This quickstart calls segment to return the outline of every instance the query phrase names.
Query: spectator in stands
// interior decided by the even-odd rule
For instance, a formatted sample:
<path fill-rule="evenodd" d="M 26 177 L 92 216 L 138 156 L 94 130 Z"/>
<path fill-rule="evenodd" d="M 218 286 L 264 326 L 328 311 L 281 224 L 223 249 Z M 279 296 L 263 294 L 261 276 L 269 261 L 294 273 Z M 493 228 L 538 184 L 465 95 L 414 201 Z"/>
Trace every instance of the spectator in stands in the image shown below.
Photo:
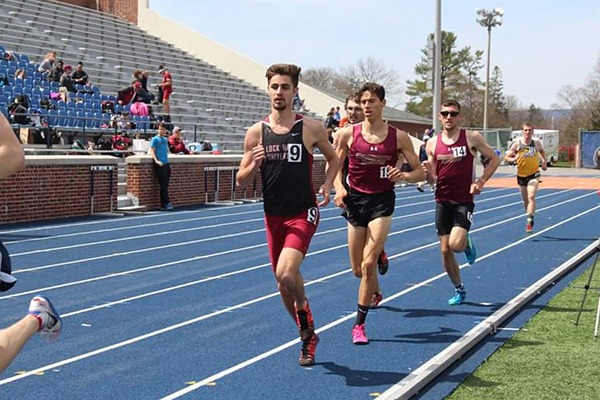
<path fill-rule="evenodd" d="M 336 121 L 334 117 L 335 110 L 333 107 L 328 113 L 326 117 L 326 119 L 324 123 L 324 126 L 327 131 L 330 127 L 332 131 L 337 127 L 339 126 L 339 121 Z"/>
<path fill-rule="evenodd" d="M 141 85 L 141 89 L 139 90 L 140 94 L 140 101 L 150 104 L 155 101 L 155 95 L 149 91 L 148 92 L 147 83 L 149 72 L 146 70 L 142 71 L 141 69 L 135 69 L 133 72 L 133 80 L 132 85 L 136 85 L 134 84 L 138 81 Z"/>
<path fill-rule="evenodd" d="M 60 82 L 60 80 L 64 72 L 64 65 L 63 60 L 57 60 L 52 69 L 48 77 L 48 81 Z"/>
<path fill-rule="evenodd" d="M 12 51 L 5 51 L 4 56 L 3 54 L 3 59 L 6 61 L 18 61 L 18 60 Z"/>
<path fill-rule="evenodd" d="M 7 76 L 4 72 L 0 72 L 0 87 L 4 86 L 8 86 L 9 85 L 9 81 Z"/>
<path fill-rule="evenodd" d="M 68 101 L 69 97 L 68 93 L 77 93 L 77 89 L 71 76 L 72 70 L 72 66 L 67 64 L 64 68 L 64 71 L 60 78 L 60 86 L 59 91 L 64 101 Z"/>
<path fill-rule="evenodd" d="M 15 71 L 15 77 L 14 75 L 15 81 L 20 79 L 21 83 L 25 80 L 26 76 L 26 72 L 25 69 L 21 68 L 20 68 Z"/>
<path fill-rule="evenodd" d="M 169 184 L 171 172 L 168 155 L 169 151 L 168 141 L 166 137 L 168 133 L 164 123 L 160 122 L 158 125 L 158 134 L 152 138 L 150 142 L 150 148 L 149 152 L 153 159 L 154 163 L 154 169 L 156 173 L 160 187 L 160 208 L 169 211 L 173 210 L 173 207 L 169 200 Z"/>
<path fill-rule="evenodd" d="M 164 106 L 165 115 L 169 116 L 169 122 L 170 120 L 170 105 L 169 100 L 173 90 L 172 83 L 172 77 L 169 71 L 161 64 L 159 67 L 159 72 L 163 77 L 162 83 L 158 85 L 162 90 L 162 102 Z"/>
<path fill-rule="evenodd" d="M 169 149 L 171 153 L 176 154 L 192 154 L 187 148 L 184 142 L 181 137 L 182 128 L 175 126 L 168 140 L 169 142 Z"/>
<path fill-rule="evenodd" d="M 341 120 L 341 117 L 340 108 L 338 105 L 335 109 L 334 114 L 334 118 L 337 122 L 337 125 L 338 127 Z"/>
<path fill-rule="evenodd" d="M 83 70 L 83 64 L 80 60 L 80 62 L 78 62 L 76 70 L 73 72 L 72 76 L 72 80 L 73 80 L 75 84 L 88 85 L 89 81 L 89 77 L 87 73 Z"/>
<path fill-rule="evenodd" d="M 44 60 L 42 61 L 38 67 L 38 71 L 42 73 L 43 74 L 50 74 L 53 68 L 56 61 L 57 52 L 53 51 L 52 52 L 48 52 L 45 56 Z"/>
<path fill-rule="evenodd" d="M 117 94 L 117 100 L 118 104 L 125 105 L 132 103 L 141 102 L 148 104 L 151 103 L 149 93 L 143 90 L 141 82 L 136 81 L 130 86 L 128 86 L 120 90 Z"/>
<path fill-rule="evenodd" d="M 62 323 L 60 316 L 47 298 L 35 296 L 30 303 L 28 314 L 17 322 L 6 328 L 0 330 L 0 372 L 4 371 L 16 357 L 22 348 L 36 332 L 40 332 L 42 338 L 47 341 L 55 341 L 61 333 Z M 0 112 L 0 180 L 18 172 L 25 167 L 25 158 L 21 146 L 4 115 Z M 17 280 L 12 275 L 10 255 L 4 245 L 0 243 L 0 291 L 6 291 L 13 287 Z"/>
<path fill-rule="evenodd" d="M 146 91 L 148 91 L 147 84 L 148 79 L 149 75 L 149 71 L 146 70 L 136 69 L 133 72 L 133 83 L 137 81 L 141 82 L 142 88 Z"/>
<path fill-rule="evenodd" d="M 309 111 L 305 106 L 305 100 L 300 98 L 299 92 L 297 92 L 294 97 L 293 104 L 293 108 L 298 111 L 304 112 L 308 112 Z"/>

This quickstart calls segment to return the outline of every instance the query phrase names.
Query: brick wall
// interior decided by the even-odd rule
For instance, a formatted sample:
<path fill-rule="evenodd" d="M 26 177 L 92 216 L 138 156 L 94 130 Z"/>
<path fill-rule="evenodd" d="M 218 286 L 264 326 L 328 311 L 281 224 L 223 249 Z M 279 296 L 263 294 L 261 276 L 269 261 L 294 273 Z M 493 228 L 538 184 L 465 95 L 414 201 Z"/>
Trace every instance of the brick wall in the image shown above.
<path fill-rule="evenodd" d="M 69 217 L 86 216 L 91 214 L 91 166 L 113 166 L 113 171 L 95 171 L 94 176 L 94 212 L 110 212 L 110 178 L 112 174 L 113 210 L 117 208 L 117 163 L 121 160 L 108 156 L 55 156 L 26 156 L 26 166 L 24 170 L 0 182 L 0 224 L 4 224 Z M 216 201 L 217 175 L 213 168 L 221 168 L 218 174 L 219 187 L 217 200 L 226 201 L 232 199 L 232 183 L 234 179 L 234 171 L 239 164 L 241 156 L 210 156 L 171 156 L 171 165 L 170 198 L 175 207 L 199 205 Z M 158 209 L 160 205 L 159 186 L 154 172 L 152 159 L 148 155 L 127 157 L 127 190 L 139 199 L 139 204 L 152 209 Z M 252 184 L 244 190 L 235 186 L 234 199 L 262 197 L 260 177 L 256 178 L 256 194 Z M 313 169 L 313 183 L 316 191 L 324 180 L 325 160 L 320 156 L 316 156 Z"/>
<path fill-rule="evenodd" d="M 117 171 L 115 157 L 100 157 L 96 158 L 81 156 L 71 157 L 71 161 L 64 157 L 52 156 L 27 156 L 26 168 L 20 172 L 0 182 L 0 224 L 46 219 L 89 215 L 91 210 L 91 196 L 90 189 L 91 165 L 115 165 L 112 172 L 95 172 L 95 179 L 94 212 L 106 212 L 110 210 L 109 192 L 110 188 L 109 182 L 111 173 L 113 177 L 113 209 L 117 206 Z"/>
<path fill-rule="evenodd" d="M 251 184 L 244 189 L 235 186 L 232 198 L 232 182 L 234 182 L 234 171 L 228 168 L 238 169 L 241 156 L 222 156 L 211 155 L 207 156 L 171 156 L 171 178 L 169 188 L 169 196 L 172 203 L 175 207 L 198 205 L 218 200 L 223 201 L 246 198 L 262 197 L 260 176 L 257 177 L 255 185 Z M 140 205 L 146 206 L 150 209 L 156 209 L 160 207 L 159 185 L 153 167 L 152 159 L 147 155 L 127 157 L 127 191 L 138 198 Z M 313 181 L 316 191 L 324 180 L 325 161 L 320 156 L 315 159 L 313 170 Z M 219 184 L 219 190 L 217 191 L 217 179 Z"/>
<path fill-rule="evenodd" d="M 138 0 L 62 0 L 58 0 L 64 3 L 70 4 L 87 8 L 94 10 L 98 9 L 103 12 L 110 14 L 137 25 L 138 17 Z"/>

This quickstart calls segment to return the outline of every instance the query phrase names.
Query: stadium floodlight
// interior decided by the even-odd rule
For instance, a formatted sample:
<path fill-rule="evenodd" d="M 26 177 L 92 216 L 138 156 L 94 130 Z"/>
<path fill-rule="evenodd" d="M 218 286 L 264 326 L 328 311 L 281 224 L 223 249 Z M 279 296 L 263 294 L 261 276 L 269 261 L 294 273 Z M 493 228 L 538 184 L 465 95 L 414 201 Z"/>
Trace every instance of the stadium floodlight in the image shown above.
<path fill-rule="evenodd" d="M 489 89 L 491 42 L 491 31 L 493 27 L 502 25 L 504 12 L 501 8 L 496 8 L 492 10 L 487 10 L 480 8 L 476 8 L 475 10 L 478 16 L 477 21 L 480 25 L 486 28 L 488 33 L 487 38 L 487 52 L 486 75 L 486 79 L 484 99 L 483 131 L 486 131 L 488 124 L 488 103 Z"/>

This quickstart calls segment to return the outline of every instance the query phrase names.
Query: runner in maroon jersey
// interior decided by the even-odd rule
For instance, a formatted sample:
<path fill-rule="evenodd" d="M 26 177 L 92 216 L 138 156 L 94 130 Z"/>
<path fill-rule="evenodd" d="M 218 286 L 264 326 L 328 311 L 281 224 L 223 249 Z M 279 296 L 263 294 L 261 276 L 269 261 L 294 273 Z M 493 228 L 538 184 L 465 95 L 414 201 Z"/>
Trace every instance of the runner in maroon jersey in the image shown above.
<path fill-rule="evenodd" d="M 333 181 L 339 168 L 338 159 L 320 122 L 294 113 L 292 105 L 294 96 L 298 91 L 298 83 L 301 69 L 295 65 L 285 64 L 275 64 L 268 68 L 266 74 L 271 102 L 271 113 L 265 120 L 254 124 L 247 131 L 244 143 L 244 153 L 237 176 L 237 184 L 243 187 L 251 183 L 259 171 L 262 177 L 266 232 L 271 262 L 284 305 L 296 323 L 303 343 L 299 363 L 303 366 L 313 365 L 315 361 L 315 352 L 319 337 L 314 331 L 314 319 L 305 295 L 303 278 L 300 272 L 300 267 L 319 222 L 319 207 L 329 203 Z M 319 188 L 324 200 L 317 204 L 312 182 L 313 150 L 319 148 L 329 164 L 324 184 Z"/>
<path fill-rule="evenodd" d="M 360 106 L 360 100 L 357 96 L 357 93 L 353 93 L 346 97 L 345 104 L 346 118 L 342 120 L 343 124 L 339 128 L 361 123 L 364 119 L 364 114 L 362 109 Z M 377 259 L 378 270 L 381 275 L 385 275 L 387 273 L 389 266 L 389 261 L 385 249 L 382 250 Z M 377 308 L 383 298 L 377 277 L 376 275 L 375 280 L 374 292 L 370 304 L 370 308 Z M 347 181 L 349 159 L 347 157 L 342 164 L 342 182 L 347 191 L 349 188 Z M 338 135 L 339 129 L 333 132 L 333 146 L 336 150 L 339 139 Z M 360 270 L 360 265 L 351 267 L 355 270 Z M 350 261 L 356 261 L 361 262 L 361 260 L 355 260 L 350 257 Z"/>
<path fill-rule="evenodd" d="M 381 253 L 390 230 L 395 203 L 394 185 L 398 180 L 417 182 L 424 179 L 425 175 L 408 134 L 386 124 L 381 117 L 386 103 L 384 86 L 373 83 L 365 83 L 358 93 L 361 107 L 365 115 L 365 120 L 361 123 L 340 129 L 338 135 L 337 153 L 341 161 L 349 158 L 348 177 L 349 190 L 344 187 L 341 168 L 335 182 L 335 204 L 344 209 L 344 215 L 348 222 L 348 241 L 350 258 L 355 276 L 361 279 L 358 292 L 358 308 L 356 320 L 352 330 L 353 343 L 359 345 L 369 343 L 365 330 L 365 321 L 377 284 L 377 257 Z M 412 168 L 413 172 L 401 172 L 396 166 L 400 152 L 405 157 Z"/>
<path fill-rule="evenodd" d="M 428 159 L 424 164 L 430 184 L 435 178 L 436 182 L 435 198 L 436 202 L 436 228 L 440 243 L 443 266 L 455 288 L 455 296 L 448 300 L 449 305 L 461 305 L 467 296 L 461 277 L 459 266 L 454 253 L 464 251 L 469 265 L 476 261 L 476 252 L 472 239 L 468 233 L 472 222 L 474 206 L 474 195 L 481 193 L 484 185 L 491 177 L 499 165 L 499 158 L 492 148 L 487 144 L 482 134 L 476 131 L 467 131 L 459 128 L 461 106 L 456 100 L 448 100 L 442 103 L 438 118 L 442 124 L 442 132 L 428 141 L 426 147 Z M 475 179 L 475 156 L 478 151 L 490 161 L 480 178 Z"/>

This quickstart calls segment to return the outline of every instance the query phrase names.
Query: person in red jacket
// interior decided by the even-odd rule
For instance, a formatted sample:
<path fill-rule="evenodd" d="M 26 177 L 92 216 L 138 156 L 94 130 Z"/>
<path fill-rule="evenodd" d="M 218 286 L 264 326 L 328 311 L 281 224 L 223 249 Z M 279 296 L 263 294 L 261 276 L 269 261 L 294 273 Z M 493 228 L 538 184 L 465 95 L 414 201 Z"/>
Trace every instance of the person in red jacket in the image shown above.
<path fill-rule="evenodd" d="M 169 147 L 170 152 L 174 154 L 192 154 L 186 147 L 184 142 L 181 137 L 182 129 L 179 127 L 174 127 L 172 132 L 168 139 Z"/>

